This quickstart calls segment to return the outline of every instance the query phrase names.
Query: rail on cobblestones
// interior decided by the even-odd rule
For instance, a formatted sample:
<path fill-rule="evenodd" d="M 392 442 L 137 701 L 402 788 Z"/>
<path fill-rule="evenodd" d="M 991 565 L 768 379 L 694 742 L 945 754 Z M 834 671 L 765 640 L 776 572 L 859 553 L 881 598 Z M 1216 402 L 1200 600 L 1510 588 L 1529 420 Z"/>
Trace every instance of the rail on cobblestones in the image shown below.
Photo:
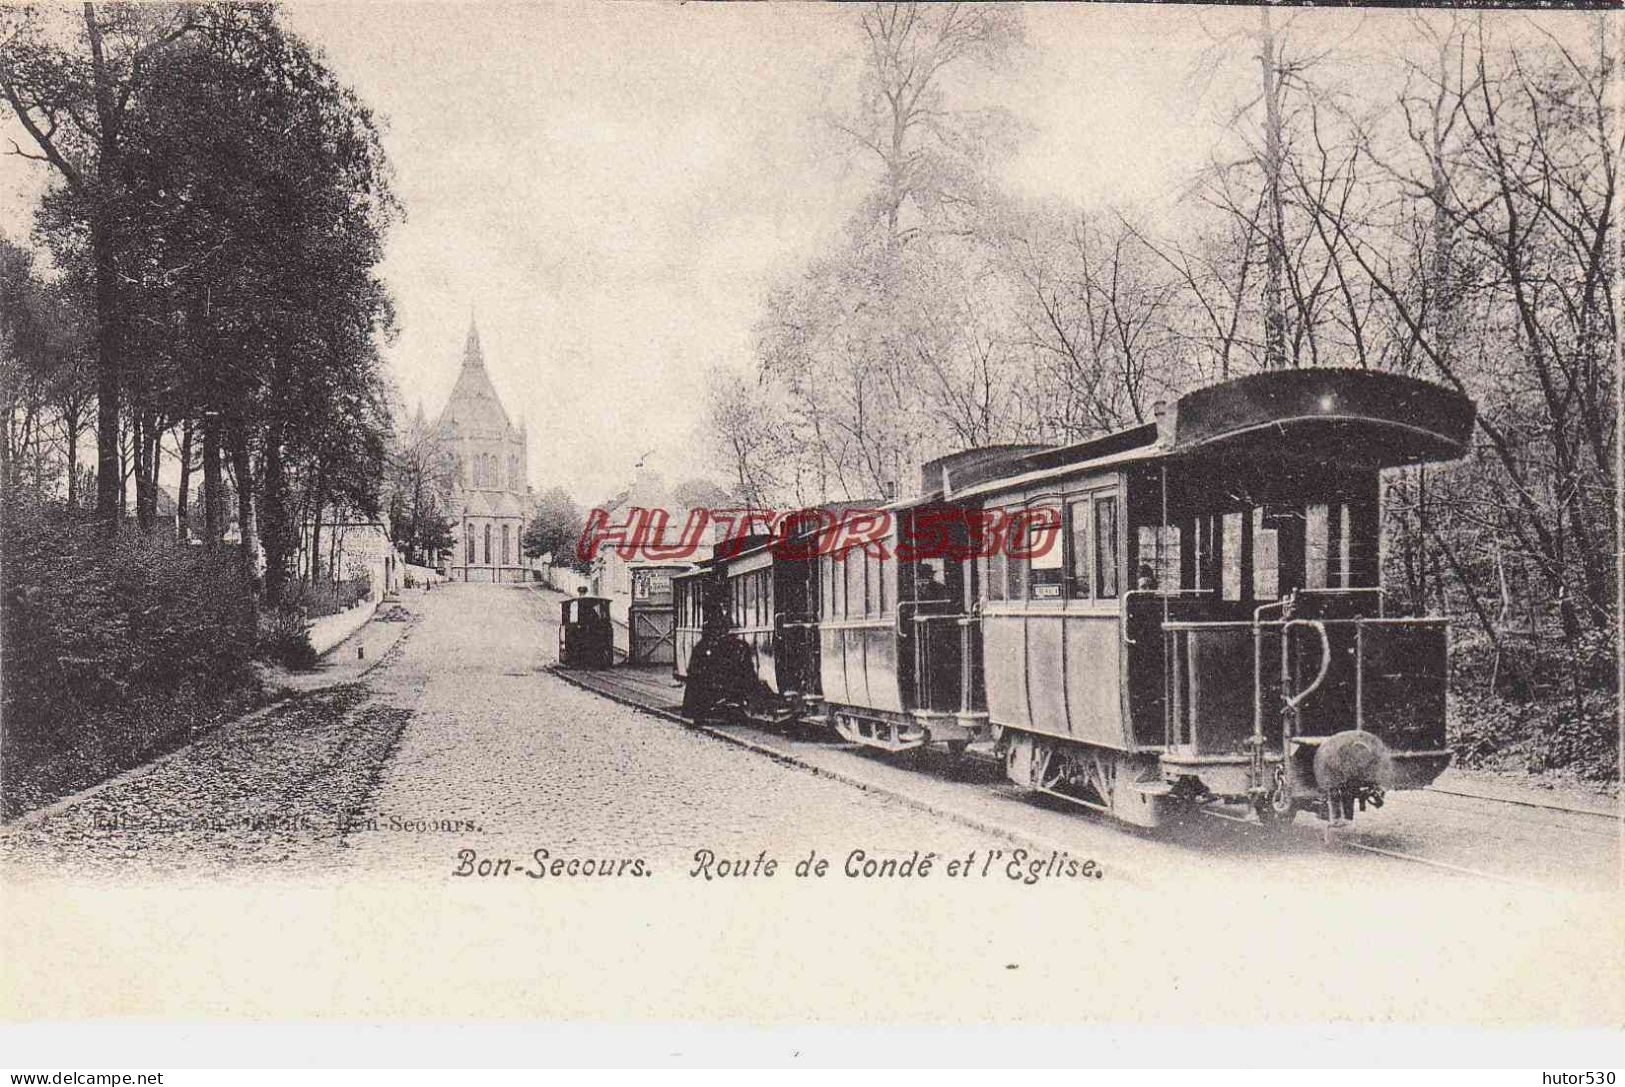
<path fill-rule="evenodd" d="M 898 802 L 912 808 L 1018 844 L 1047 850 L 1065 847 L 1041 836 L 991 820 L 955 807 L 813 762 L 791 751 L 777 748 L 759 742 L 735 728 L 695 723 L 672 709 L 656 705 L 648 697 L 617 682 L 606 672 L 570 669 L 551 664 L 546 671 L 581 689 L 718 740 L 745 748 L 779 763 L 797 768 Z M 853 746 L 843 742 L 829 747 L 847 748 Z"/>

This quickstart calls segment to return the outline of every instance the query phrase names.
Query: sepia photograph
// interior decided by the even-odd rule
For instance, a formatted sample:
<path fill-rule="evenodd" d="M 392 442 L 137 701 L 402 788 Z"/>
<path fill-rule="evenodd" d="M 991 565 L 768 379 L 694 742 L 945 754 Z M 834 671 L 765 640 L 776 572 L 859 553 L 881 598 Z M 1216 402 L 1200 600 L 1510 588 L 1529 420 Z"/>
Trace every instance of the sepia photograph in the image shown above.
<path fill-rule="evenodd" d="M 1537 1069 L 1507 1083 L 1614 1084 L 1580 1055 L 1625 1051 L 1625 824 L 1621 816 L 1620 183 L 1625 19 L 1606 6 L 350 0 L 6 3 L 0 7 L 0 1035 L 11 1083 L 211 1083 L 184 1070 L 739 1064 Z"/>

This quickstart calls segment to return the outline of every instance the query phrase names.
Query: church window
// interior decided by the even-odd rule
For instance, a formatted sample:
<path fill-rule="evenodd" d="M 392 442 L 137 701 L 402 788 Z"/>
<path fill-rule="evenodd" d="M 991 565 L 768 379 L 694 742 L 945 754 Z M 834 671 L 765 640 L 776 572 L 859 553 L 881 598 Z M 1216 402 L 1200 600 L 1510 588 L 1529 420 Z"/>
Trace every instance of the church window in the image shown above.
<path fill-rule="evenodd" d="M 491 563 L 492 555 L 492 526 L 487 524 L 484 529 L 484 561 L 487 566 Z"/>
<path fill-rule="evenodd" d="M 475 531 L 473 525 L 465 525 L 466 544 L 465 551 L 465 564 L 472 565 L 475 560 Z"/>
<path fill-rule="evenodd" d="M 503 566 L 511 565 L 510 532 L 511 530 L 509 525 L 505 524 L 502 527 L 502 552 L 501 557 Z"/>

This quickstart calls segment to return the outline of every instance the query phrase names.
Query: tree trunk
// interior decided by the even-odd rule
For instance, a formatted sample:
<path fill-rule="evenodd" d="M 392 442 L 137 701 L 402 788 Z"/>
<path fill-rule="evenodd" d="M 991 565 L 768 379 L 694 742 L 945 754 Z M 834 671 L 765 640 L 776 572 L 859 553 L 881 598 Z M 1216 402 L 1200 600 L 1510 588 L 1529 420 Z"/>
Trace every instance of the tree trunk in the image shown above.
<path fill-rule="evenodd" d="M 272 427 L 266 434 L 263 466 L 262 495 L 263 539 L 266 556 L 265 582 L 266 598 L 274 605 L 281 605 L 285 599 L 297 543 L 297 529 L 291 523 L 291 511 L 288 499 L 286 472 L 282 454 L 280 428 Z"/>
<path fill-rule="evenodd" d="M 5 406 L 5 418 L 0 424 L 0 501 L 13 492 L 16 484 L 14 477 L 14 461 L 12 445 L 11 420 L 12 415 L 11 404 L 7 402 Z"/>
<path fill-rule="evenodd" d="M 222 477 L 218 418 L 206 416 L 202 424 L 203 438 L 204 518 L 205 544 L 211 549 L 219 548 L 223 535 L 223 508 Z"/>
<path fill-rule="evenodd" d="M 1266 214 L 1265 369 L 1274 369 L 1286 366 L 1286 331 L 1282 295 L 1282 279 L 1285 256 L 1284 217 L 1281 190 L 1282 155 L 1281 144 L 1282 121 L 1281 117 L 1276 50 L 1269 5 L 1260 6 L 1260 56 L 1266 113 L 1265 152 Z"/>
<path fill-rule="evenodd" d="M 96 318 L 97 452 L 98 461 L 96 514 L 108 539 L 116 536 L 123 514 L 123 479 L 120 469 L 121 346 L 120 337 L 120 296 L 116 265 L 118 249 L 114 212 L 109 201 L 119 180 L 118 159 L 118 127 L 114 96 L 106 66 L 94 5 L 86 2 L 82 11 L 92 55 L 92 73 L 101 138 L 97 152 L 99 199 L 90 224 Z"/>
<path fill-rule="evenodd" d="M 191 468 L 191 451 L 193 431 L 192 421 L 187 420 L 182 423 L 182 434 L 180 446 L 180 470 L 177 500 L 177 540 L 182 543 L 188 542 L 189 536 L 189 523 Z"/>
<path fill-rule="evenodd" d="M 258 584 L 259 577 L 257 558 L 258 542 L 254 514 L 254 486 L 246 436 L 241 426 L 235 426 L 230 430 L 229 443 L 233 474 L 236 478 L 241 560 L 244 577 L 252 587 Z"/>
<path fill-rule="evenodd" d="M 133 449 L 126 440 L 129 428 L 120 423 L 117 465 L 118 494 L 117 499 L 117 516 L 120 522 L 128 518 L 128 486 L 131 473 L 130 463 L 133 459 Z"/>
<path fill-rule="evenodd" d="M 142 412 L 138 419 L 136 446 L 136 512 L 138 524 L 143 532 L 150 533 L 156 526 L 160 445 L 161 432 L 156 418 L 152 412 Z"/>
<path fill-rule="evenodd" d="M 313 527 L 310 542 L 310 577 L 309 582 L 313 587 L 318 584 L 321 576 L 321 538 L 323 525 L 324 497 L 319 476 L 313 499 Z"/>
<path fill-rule="evenodd" d="M 65 415 L 64 422 L 66 444 L 67 478 L 67 503 L 70 511 L 77 511 L 79 503 L 77 466 L 80 419 L 77 413 Z"/>
<path fill-rule="evenodd" d="M 120 405 L 120 364 L 115 329 L 118 306 L 113 242 L 106 225 L 93 225 L 92 242 L 96 280 L 95 295 L 97 325 L 96 338 L 97 360 L 97 482 L 96 515 L 108 537 L 117 536 L 122 496 Z"/>

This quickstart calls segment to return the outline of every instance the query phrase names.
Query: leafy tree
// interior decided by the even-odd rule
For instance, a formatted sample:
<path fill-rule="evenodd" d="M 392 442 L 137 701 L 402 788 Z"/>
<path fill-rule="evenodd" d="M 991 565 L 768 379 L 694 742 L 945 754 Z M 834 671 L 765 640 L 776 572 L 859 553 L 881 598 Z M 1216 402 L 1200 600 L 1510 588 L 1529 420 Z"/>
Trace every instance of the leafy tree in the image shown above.
<path fill-rule="evenodd" d="M 128 130 L 133 103 L 173 50 L 196 28 L 191 5 L 159 4 L 86 4 L 77 15 L 66 7 L 41 6 L 10 9 L 0 15 L 0 92 L 34 145 L 32 152 L 16 147 L 17 154 L 49 164 L 56 174 L 58 194 L 71 198 L 74 227 L 81 237 L 94 298 L 96 359 L 97 513 L 110 536 L 118 532 L 120 499 L 120 414 L 127 362 L 124 338 L 124 283 L 119 266 L 128 234 L 129 197 L 124 158 L 131 134 Z"/>
<path fill-rule="evenodd" d="M 142 139 L 126 147 L 123 167 L 136 200 L 127 264 L 133 284 L 132 338 L 149 349 L 136 400 L 153 415 L 140 426 L 149 436 L 177 417 L 201 422 L 208 536 L 216 540 L 222 459 L 235 480 L 247 562 L 256 528 L 265 548 L 265 593 L 279 602 L 293 570 L 302 516 L 320 520 L 328 506 L 369 516 L 378 515 L 390 428 L 377 344 L 394 327 L 391 303 L 375 273 L 388 223 L 398 214 L 374 119 L 308 46 L 280 26 L 273 8 L 219 5 L 194 12 L 192 32 L 143 83 L 129 110 Z"/>
<path fill-rule="evenodd" d="M 538 495 L 522 537 L 523 552 L 527 557 L 538 558 L 551 554 L 557 564 L 572 566 L 585 574 L 589 565 L 577 562 L 575 555 L 576 545 L 585 526 L 585 516 L 564 488 L 554 487 Z M 559 562 L 567 557 L 568 562 Z"/>

